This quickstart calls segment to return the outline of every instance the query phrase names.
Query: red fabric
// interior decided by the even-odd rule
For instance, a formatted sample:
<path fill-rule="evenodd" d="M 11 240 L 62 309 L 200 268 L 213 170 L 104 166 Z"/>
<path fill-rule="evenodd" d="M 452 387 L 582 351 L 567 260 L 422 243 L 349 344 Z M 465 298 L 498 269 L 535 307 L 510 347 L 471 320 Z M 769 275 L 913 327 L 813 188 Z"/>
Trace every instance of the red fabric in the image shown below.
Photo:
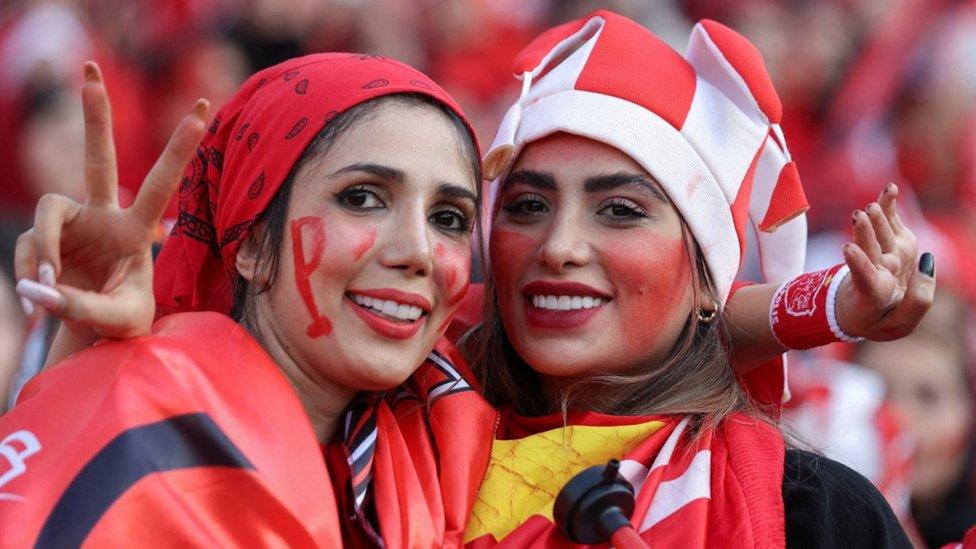
<path fill-rule="evenodd" d="M 266 546 L 335 547 L 341 542 L 333 492 L 317 440 L 294 390 L 265 352 L 243 329 L 221 314 L 195 313 L 171 316 L 156 323 L 151 336 L 99 344 L 38 375 L 26 385 L 16 407 L 0 418 L 0 524 L 18 526 L 0 530 L 0 545 L 7 547 L 33 546 L 57 502 L 69 492 L 65 490 L 121 440 L 128 440 L 122 460 L 101 471 L 76 502 L 68 524 L 76 526 L 86 523 L 79 518 L 93 512 L 91 529 L 75 543 L 56 537 L 54 545 L 116 545 L 122 540 L 131 545 L 174 546 L 244 546 L 261 539 Z M 140 428 L 189 414 L 206 416 L 253 467 L 205 466 L 166 468 L 180 451 L 205 457 L 219 444 L 184 430 L 161 449 L 126 438 Z M 134 482 L 111 499 L 102 501 L 103 489 L 127 479 L 132 468 L 148 465 L 156 472 L 129 479 Z M 34 436 L 40 448 L 27 456 L 22 443 Z M 97 510 L 100 501 L 111 506 Z"/>
<path fill-rule="evenodd" d="M 696 87 L 696 76 L 694 70 L 680 54 L 636 22 L 609 11 L 599 10 L 587 17 L 600 16 L 606 20 L 606 26 L 575 86 L 578 90 L 594 92 L 624 99 L 648 109 L 680 130 L 690 109 Z"/>
<path fill-rule="evenodd" d="M 230 312 L 236 253 L 256 218 L 263 212 L 310 141 L 337 114 L 373 98 L 400 93 L 420 93 L 444 103 L 464 119 L 461 110 L 445 92 L 423 74 L 399 62 L 377 56 L 343 53 L 324 53 L 293 59 L 254 74 L 216 115 L 191 164 L 187 167 L 179 192 L 180 210 L 177 223 L 156 261 L 155 284 L 158 317 L 180 311 L 209 310 L 225 313 Z"/>
<path fill-rule="evenodd" d="M 373 486 L 370 501 L 379 531 L 386 548 L 415 547 L 456 547 L 460 545 L 489 456 L 491 439 L 497 420 L 497 413 L 481 396 L 463 359 L 450 343 L 442 339 L 429 359 L 415 373 L 406 385 L 390 393 L 377 406 L 377 444 L 372 466 Z M 344 531 L 344 545 L 348 547 L 374 547 L 363 523 L 368 518 L 348 512 L 353 508 L 348 464 L 342 444 L 338 441 L 329 445 L 328 454 L 329 470 L 337 487 L 346 527 Z"/>
<path fill-rule="evenodd" d="M 781 225 L 789 221 L 808 210 L 810 206 L 806 198 L 795 162 L 790 161 L 781 170 L 766 213 L 759 226 L 760 230 L 770 232 L 774 231 Z"/>
<path fill-rule="evenodd" d="M 760 53 L 745 37 L 726 26 L 712 20 L 704 19 L 700 22 L 717 48 L 721 51 L 724 57 L 742 77 L 763 113 L 768 117 L 770 123 L 779 123 L 782 118 L 783 109 L 781 102 L 766 68 Z"/>
<path fill-rule="evenodd" d="M 665 425 L 621 455 L 622 474 L 638 487 L 635 511 L 631 521 L 643 541 L 652 547 L 782 547 L 785 543 L 785 526 L 782 484 L 785 446 L 781 435 L 774 427 L 741 414 L 730 416 L 715 431 L 706 431 L 691 441 L 681 429 L 680 417 L 665 416 L 623 417 L 589 413 L 529 418 L 503 413 L 498 439 L 522 439 L 531 435 L 556 430 L 550 437 L 558 440 L 565 435 L 565 426 L 603 426 L 611 429 L 655 421 L 662 421 Z M 470 541 L 468 547 L 479 548 L 495 546 L 544 548 L 573 546 L 549 519 L 539 514 L 534 514 L 498 541 L 490 532 Z M 690 496 L 693 477 L 708 484 L 707 493 L 702 497 Z M 693 466 L 710 460 L 710 465 L 704 471 Z M 663 457 L 676 440 L 677 444 L 669 459 Z"/>
<path fill-rule="evenodd" d="M 770 325 L 775 336 L 787 349 L 802 350 L 816 347 L 840 341 L 829 325 L 827 313 L 828 288 L 834 276 L 845 265 L 839 264 L 828 269 L 810 273 L 805 273 L 793 278 L 781 287 L 774 296 L 771 311 Z"/>

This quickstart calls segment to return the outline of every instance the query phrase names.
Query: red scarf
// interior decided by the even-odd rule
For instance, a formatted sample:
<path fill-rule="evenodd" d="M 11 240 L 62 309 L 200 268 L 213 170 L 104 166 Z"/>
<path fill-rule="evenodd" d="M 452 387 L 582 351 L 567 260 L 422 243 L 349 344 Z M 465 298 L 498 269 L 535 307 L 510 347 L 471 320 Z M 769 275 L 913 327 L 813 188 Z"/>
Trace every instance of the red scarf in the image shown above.
<path fill-rule="evenodd" d="M 349 436 L 328 446 L 328 464 L 346 522 L 344 530 L 344 547 L 374 547 L 380 544 L 388 548 L 437 547 L 459 547 L 461 543 L 474 500 L 488 462 L 493 432 L 497 422 L 497 413 L 481 396 L 463 359 L 450 343 L 443 339 L 408 383 L 375 402 L 372 410 L 376 444 L 368 468 L 363 468 L 362 443 L 370 437 L 355 425 L 363 415 L 354 406 L 349 413 Z M 362 484 L 357 481 L 368 476 L 373 478 L 364 494 L 356 489 Z"/>
<path fill-rule="evenodd" d="M 782 547 L 785 543 L 784 507 L 781 492 L 785 449 L 782 437 L 774 427 L 738 413 L 726 419 L 717 430 L 704 432 L 692 441 L 685 432 L 687 420 L 672 416 L 620 417 L 589 413 L 569 415 L 567 427 L 561 415 L 530 419 L 506 413 L 494 444 L 487 473 L 477 498 L 465 539 L 473 549 L 492 546 L 547 548 L 573 546 L 558 531 L 552 521 L 552 503 L 559 490 L 576 472 L 614 457 L 622 460 L 621 472 L 638 491 L 632 523 L 640 536 L 652 547 Z"/>
<path fill-rule="evenodd" d="M 462 120 L 466 120 L 458 105 L 439 87 L 419 71 L 393 60 L 377 56 L 343 53 L 321 53 L 290 60 L 253 75 L 215 117 L 179 187 L 179 217 L 155 264 L 155 290 L 158 318 L 174 312 L 210 310 L 228 314 L 232 305 L 232 284 L 236 276 L 235 259 L 238 248 L 250 232 L 251 225 L 262 214 L 311 140 L 338 114 L 368 100 L 397 93 L 415 93 L 430 96 L 453 110 Z"/>

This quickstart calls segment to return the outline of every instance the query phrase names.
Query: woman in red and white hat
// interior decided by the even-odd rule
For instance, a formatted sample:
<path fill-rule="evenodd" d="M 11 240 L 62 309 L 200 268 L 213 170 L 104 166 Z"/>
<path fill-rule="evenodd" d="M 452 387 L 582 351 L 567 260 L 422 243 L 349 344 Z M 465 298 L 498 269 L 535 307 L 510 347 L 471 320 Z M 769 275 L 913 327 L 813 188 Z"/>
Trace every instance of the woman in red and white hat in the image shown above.
<path fill-rule="evenodd" d="M 475 547 L 495 544 L 542 547 L 564 543 L 552 519 L 555 494 L 577 471 L 616 458 L 637 494 L 632 526 L 649 546 L 717 546 L 766 547 L 810 543 L 820 546 L 910 546 L 885 500 L 863 477 L 827 458 L 788 448 L 773 419 L 757 411 L 725 356 L 721 311 L 728 302 L 750 227 L 755 226 L 764 275 L 771 282 L 780 282 L 770 309 L 770 337 L 793 349 L 860 335 L 835 307 L 840 290 L 871 311 L 869 331 L 884 327 L 883 313 L 926 305 L 934 284 L 929 266 L 917 270 L 914 237 L 899 223 L 893 186 L 854 219 L 857 244 L 845 247 L 846 265 L 799 276 L 805 245 L 805 198 L 779 126 L 781 106 L 757 50 L 743 37 L 712 20 L 697 23 L 684 57 L 634 22 L 602 10 L 548 31 L 531 43 L 515 62 L 523 93 L 506 115 L 484 164 L 491 186 L 489 312 L 480 334 L 484 351 L 474 367 L 488 401 L 500 410 L 489 462 L 465 537 Z"/>
<path fill-rule="evenodd" d="M 784 505 L 782 491 L 791 487 L 782 470 L 790 458 L 806 473 L 815 459 L 805 454 L 784 454 L 783 440 L 769 424 L 743 412 L 750 406 L 726 358 L 717 327 L 738 266 L 749 219 L 768 232 L 760 235 L 767 278 L 787 283 L 759 287 L 731 319 L 746 332 L 744 350 L 810 346 L 856 335 L 879 337 L 906 329 L 923 309 L 932 278 L 914 276 L 914 244 L 894 216 L 894 191 L 885 192 L 879 206 L 857 216 L 858 245 L 848 251 L 856 275 L 847 279 L 837 268 L 792 279 L 802 261 L 804 199 L 777 124 L 776 99 L 757 53 L 732 31 L 708 22 L 699 27 L 687 60 L 634 23 L 611 13 L 599 12 L 541 35 L 519 59 L 524 94 L 508 114 L 485 163 L 493 178 L 492 280 L 500 317 L 490 316 L 481 332 L 487 346 L 480 365 L 485 391 L 499 414 L 456 397 L 472 393 L 457 355 L 442 341 L 423 374 L 385 399 L 398 427 L 377 428 L 357 414 L 348 431 L 380 440 L 370 468 L 338 474 L 344 461 L 358 462 L 357 453 L 333 444 L 328 453 L 340 486 L 340 503 L 356 520 L 345 541 L 368 543 L 379 534 L 388 546 L 412 546 L 436 529 L 443 543 L 564 543 L 550 523 L 553 493 L 581 467 L 623 457 L 624 473 L 640 488 L 635 521 L 642 536 L 654 543 L 780 545 L 805 507 Z M 759 391 L 770 404 L 783 397 L 782 368 L 761 369 Z M 447 519 L 417 512 L 441 505 L 475 509 L 468 528 L 455 522 L 458 508 L 446 509 Z M 876 532 L 898 535 L 885 520 L 885 508 L 868 501 Z M 789 492 L 818 498 L 817 485 L 807 482 Z M 834 309 L 835 297 L 846 290 L 849 315 Z M 855 495 L 871 494 L 857 477 L 848 478 Z M 372 478 L 358 494 L 355 479 Z M 835 507 L 816 516 L 837 517 Z M 751 67 L 732 72 L 733 61 Z"/>

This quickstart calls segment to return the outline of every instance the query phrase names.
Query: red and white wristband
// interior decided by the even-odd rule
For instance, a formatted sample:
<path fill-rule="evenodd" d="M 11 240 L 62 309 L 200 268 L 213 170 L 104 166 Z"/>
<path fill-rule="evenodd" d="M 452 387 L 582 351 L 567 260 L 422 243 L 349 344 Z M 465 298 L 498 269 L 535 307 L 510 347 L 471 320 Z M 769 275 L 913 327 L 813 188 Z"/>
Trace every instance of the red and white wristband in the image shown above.
<path fill-rule="evenodd" d="M 839 326 L 836 316 L 836 300 L 839 287 L 850 271 L 846 264 L 840 264 L 825 270 L 799 275 L 785 282 L 776 292 L 770 307 L 769 317 L 771 330 L 778 341 L 787 349 L 800 350 L 808 349 L 836 342 L 857 342 L 863 339 L 846 334 Z"/>

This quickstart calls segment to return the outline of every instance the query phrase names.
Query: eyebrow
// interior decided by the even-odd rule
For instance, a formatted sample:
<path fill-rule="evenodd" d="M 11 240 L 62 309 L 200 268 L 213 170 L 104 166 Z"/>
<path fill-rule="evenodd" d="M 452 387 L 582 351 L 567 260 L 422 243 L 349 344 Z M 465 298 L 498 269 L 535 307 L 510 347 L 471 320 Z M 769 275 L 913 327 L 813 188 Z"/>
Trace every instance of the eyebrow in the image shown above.
<path fill-rule="evenodd" d="M 342 168 L 333 173 L 331 177 L 357 172 L 362 172 L 370 174 L 382 179 L 398 183 L 402 183 L 407 180 L 405 172 L 399 169 L 381 165 L 368 163 L 357 163 Z M 479 202 L 477 195 L 468 189 L 456 184 L 451 183 L 441 182 L 437 188 L 437 193 L 443 197 L 450 198 L 458 198 L 471 200 L 477 206 Z"/>
<path fill-rule="evenodd" d="M 369 163 L 357 163 L 345 167 L 338 170 L 330 176 L 333 177 L 355 172 L 366 172 L 379 178 L 399 183 L 406 181 L 406 174 L 401 170 L 387 166 Z"/>
<path fill-rule="evenodd" d="M 502 186 L 502 190 L 515 183 L 522 183 L 539 190 L 544 190 L 553 191 L 557 190 L 557 185 L 554 176 L 550 173 L 524 169 L 521 169 L 510 174 L 506 179 Z"/>
<path fill-rule="evenodd" d="M 641 188 L 649 192 L 659 200 L 665 203 L 670 203 L 669 199 L 658 183 L 654 182 L 639 174 L 627 172 L 617 172 L 617 173 L 593 176 L 586 179 L 584 185 L 584 190 L 589 193 L 609 191 L 629 186 Z"/>
<path fill-rule="evenodd" d="M 479 204 L 478 196 L 473 192 L 468 189 L 456 184 L 448 183 L 440 183 L 437 188 L 438 195 L 447 198 L 457 198 L 470 200 L 477 207 Z"/>

